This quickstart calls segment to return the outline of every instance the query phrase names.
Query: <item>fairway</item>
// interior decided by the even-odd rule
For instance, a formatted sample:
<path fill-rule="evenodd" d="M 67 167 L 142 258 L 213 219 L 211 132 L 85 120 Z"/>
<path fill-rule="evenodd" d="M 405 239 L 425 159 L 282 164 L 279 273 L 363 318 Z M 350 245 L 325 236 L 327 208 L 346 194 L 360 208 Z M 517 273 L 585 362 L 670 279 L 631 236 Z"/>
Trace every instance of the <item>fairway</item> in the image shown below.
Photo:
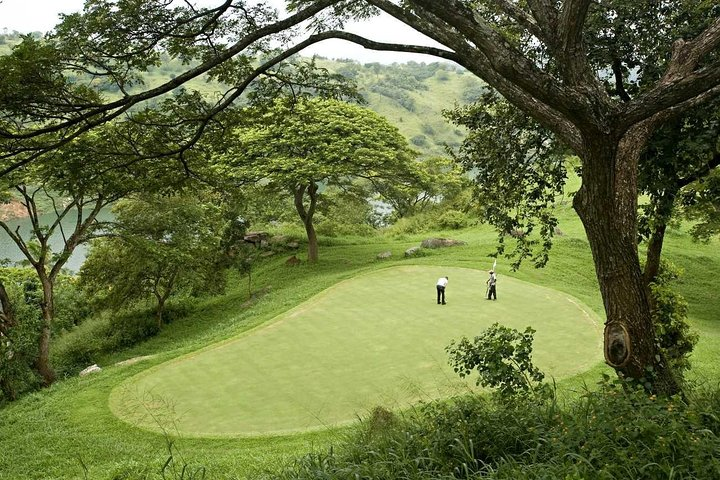
<path fill-rule="evenodd" d="M 191 436 L 234 436 L 296 432 L 352 421 L 378 405 L 393 409 L 402 408 L 420 400 L 434 399 L 467 390 L 476 379 L 460 380 L 447 363 L 446 345 L 464 335 L 472 338 L 495 321 L 521 330 L 529 325 L 536 329 L 534 359 L 537 365 L 549 375 L 559 379 L 582 371 L 602 361 L 601 321 L 590 309 L 566 294 L 514 279 L 500 273 L 498 280 L 498 301 L 484 300 L 486 272 L 463 268 L 403 266 L 384 269 L 343 281 L 263 325 L 239 337 L 149 369 L 116 388 L 110 397 L 111 409 L 126 421 L 152 430 L 177 428 L 180 434 Z M 446 306 L 435 304 L 435 283 L 439 276 L 449 276 Z"/>

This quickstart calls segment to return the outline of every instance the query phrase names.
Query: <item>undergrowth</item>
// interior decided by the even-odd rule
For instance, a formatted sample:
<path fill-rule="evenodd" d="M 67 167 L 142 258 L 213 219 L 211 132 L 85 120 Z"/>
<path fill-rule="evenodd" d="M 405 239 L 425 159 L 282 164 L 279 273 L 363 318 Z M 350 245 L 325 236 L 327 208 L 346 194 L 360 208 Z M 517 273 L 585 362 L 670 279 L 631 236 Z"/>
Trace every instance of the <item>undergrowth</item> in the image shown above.
<path fill-rule="evenodd" d="M 265 478 L 292 479 L 485 479 L 652 479 L 665 478 L 688 479 L 720 479 L 720 389 L 694 391 L 690 404 L 678 398 L 657 398 L 639 390 L 628 391 L 606 378 L 597 390 L 588 389 L 578 398 L 561 403 L 553 393 L 542 399 L 535 397 L 519 397 L 512 401 L 500 396 L 481 397 L 467 396 L 420 406 L 411 412 L 400 415 L 376 411 L 333 449 L 308 454 L 280 473 L 268 473 Z"/>

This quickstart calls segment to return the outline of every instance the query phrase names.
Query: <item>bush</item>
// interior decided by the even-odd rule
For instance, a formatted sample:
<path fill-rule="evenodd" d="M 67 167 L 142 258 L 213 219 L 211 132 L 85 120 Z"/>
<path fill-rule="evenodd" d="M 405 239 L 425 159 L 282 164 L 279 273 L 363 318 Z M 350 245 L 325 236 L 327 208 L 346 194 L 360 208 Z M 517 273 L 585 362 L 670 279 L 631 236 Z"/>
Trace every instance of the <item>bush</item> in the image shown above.
<path fill-rule="evenodd" d="M 654 305 L 653 312 L 653 322 L 658 346 L 675 374 L 682 379 L 686 370 L 690 368 L 689 357 L 699 339 L 698 334 L 691 330 L 687 319 L 688 305 L 684 298 L 672 289 L 670 284 L 681 275 L 681 271 L 668 262 L 663 262 L 658 276 L 650 286 L 651 293 Z"/>
<path fill-rule="evenodd" d="M 57 339 L 52 352 L 52 363 L 58 375 L 73 376 L 86 367 L 98 362 L 100 357 L 124 348 L 128 348 L 156 335 L 159 331 L 154 309 L 114 312 L 104 312 L 92 319 L 88 320 Z M 187 315 L 192 311 L 191 303 L 182 300 L 168 303 L 163 317 L 167 323 Z"/>
<path fill-rule="evenodd" d="M 55 310 L 52 329 L 53 335 L 57 335 L 64 331 L 68 331 L 81 323 L 90 316 L 92 310 L 90 307 L 91 301 L 85 293 L 77 287 L 75 277 L 61 275 L 56 282 L 54 294 Z"/>
<path fill-rule="evenodd" d="M 394 236 L 406 234 L 413 234 L 420 233 L 432 230 L 434 228 L 435 222 L 430 213 L 423 213 L 409 217 L 404 217 L 397 220 L 392 226 L 387 229 L 388 233 Z"/>
<path fill-rule="evenodd" d="M 555 396 L 506 402 L 497 397 L 489 398 L 469 396 L 428 404 L 402 417 L 379 424 L 375 421 L 363 422 L 347 440 L 327 453 L 317 453 L 303 457 L 290 468 L 270 477 L 301 479 L 352 479 L 357 478 L 390 479 L 402 478 L 427 479 L 479 478 L 487 479 L 612 478 L 654 479 L 666 478 L 720 479 L 720 425 L 715 414 L 720 406 L 720 392 L 714 391 L 697 394 L 690 406 L 678 398 L 659 398 L 645 394 L 642 390 L 627 390 L 605 379 L 599 391 L 587 392 L 580 398 L 566 405 L 559 404 Z"/>
<path fill-rule="evenodd" d="M 34 390 L 40 386 L 40 380 L 34 371 L 33 364 L 38 355 L 38 340 L 42 324 L 39 303 L 40 299 L 38 290 L 39 285 L 32 270 L 23 268 L 1 268 L 0 276 L 10 300 L 14 315 L 14 323 L 5 326 L 6 335 L 0 334 L 0 402 L 14 400 L 23 393 Z"/>
<path fill-rule="evenodd" d="M 469 222 L 467 217 L 464 213 L 457 210 L 448 210 L 443 212 L 438 219 L 437 224 L 441 229 L 450 229 L 455 230 L 464 228 L 468 226 Z"/>

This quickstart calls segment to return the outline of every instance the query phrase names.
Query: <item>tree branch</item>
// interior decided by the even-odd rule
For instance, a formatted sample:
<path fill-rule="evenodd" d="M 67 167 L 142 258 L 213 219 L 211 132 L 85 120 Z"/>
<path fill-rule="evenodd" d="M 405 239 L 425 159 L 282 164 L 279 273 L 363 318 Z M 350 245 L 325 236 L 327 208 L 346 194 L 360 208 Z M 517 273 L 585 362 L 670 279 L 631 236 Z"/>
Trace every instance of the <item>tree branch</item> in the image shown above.
<path fill-rule="evenodd" d="M 497 7 L 523 27 L 530 33 L 537 38 L 544 41 L 547 41 L 546 32 L 536 21 L 537 20 L 513 3 L 508 0 L 493 0 Z"/>
<path fill-rule="evenodd" d="M 30 139 L 44 134 L 53 133 L 87 122 L 97 115 L 103 115 L 120 108 L 126 109 L 139 103 L 172 91 L 188 81 L 206 73 L 213 68 L 237 55 L 256 42 L 270 35 L 284 31 L 306 20 L 329 6 L 339 2 L 341 0 L 320 0 L 309 7 L 284 19 L 263 27 L 247 35 L 220 54 L 181 74 L 167 82 L 159 86 L 134 95 L 129 95 L 117 100 L 92 109 L 71 120 L 21 133 L 16 133 L 0 130 L 0 137 L 11 139 Z M 95 126 L 112 118 L 105 117 L 102 121 L 94 120 Z"/>

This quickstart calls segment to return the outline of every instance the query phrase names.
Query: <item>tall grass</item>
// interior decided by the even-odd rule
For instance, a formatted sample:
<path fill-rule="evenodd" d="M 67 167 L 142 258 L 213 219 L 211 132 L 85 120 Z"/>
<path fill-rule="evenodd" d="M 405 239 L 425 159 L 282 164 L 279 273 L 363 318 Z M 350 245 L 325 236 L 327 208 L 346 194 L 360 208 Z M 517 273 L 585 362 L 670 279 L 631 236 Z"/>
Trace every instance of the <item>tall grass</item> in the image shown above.
<path fill-rule="evenodd" d="M 649 397 L 642 391 L 626 391 L 609 382 L 604 382 L 601 390 L 589 391 L 567 403 L 560 403 L 555 395 L 540 401 L 535 397 L 508 401 L 499 397 L 459 397 L 450 401 L 424 405 L 404 416 L 376 412 L 360 425 L 338 446 L 306 455 L 278 473 L 268 473 L 264 478 L 347 480 L 362 478 L 379 480 L 408 479 L 648 479 L 673 478 L 720 479 L 720 425 L 717 414 L 720 410 L 720 393 L 717 389 L 695 393 L 692 404 L 687 404 L 678 398 L 664 399 Z"/>

